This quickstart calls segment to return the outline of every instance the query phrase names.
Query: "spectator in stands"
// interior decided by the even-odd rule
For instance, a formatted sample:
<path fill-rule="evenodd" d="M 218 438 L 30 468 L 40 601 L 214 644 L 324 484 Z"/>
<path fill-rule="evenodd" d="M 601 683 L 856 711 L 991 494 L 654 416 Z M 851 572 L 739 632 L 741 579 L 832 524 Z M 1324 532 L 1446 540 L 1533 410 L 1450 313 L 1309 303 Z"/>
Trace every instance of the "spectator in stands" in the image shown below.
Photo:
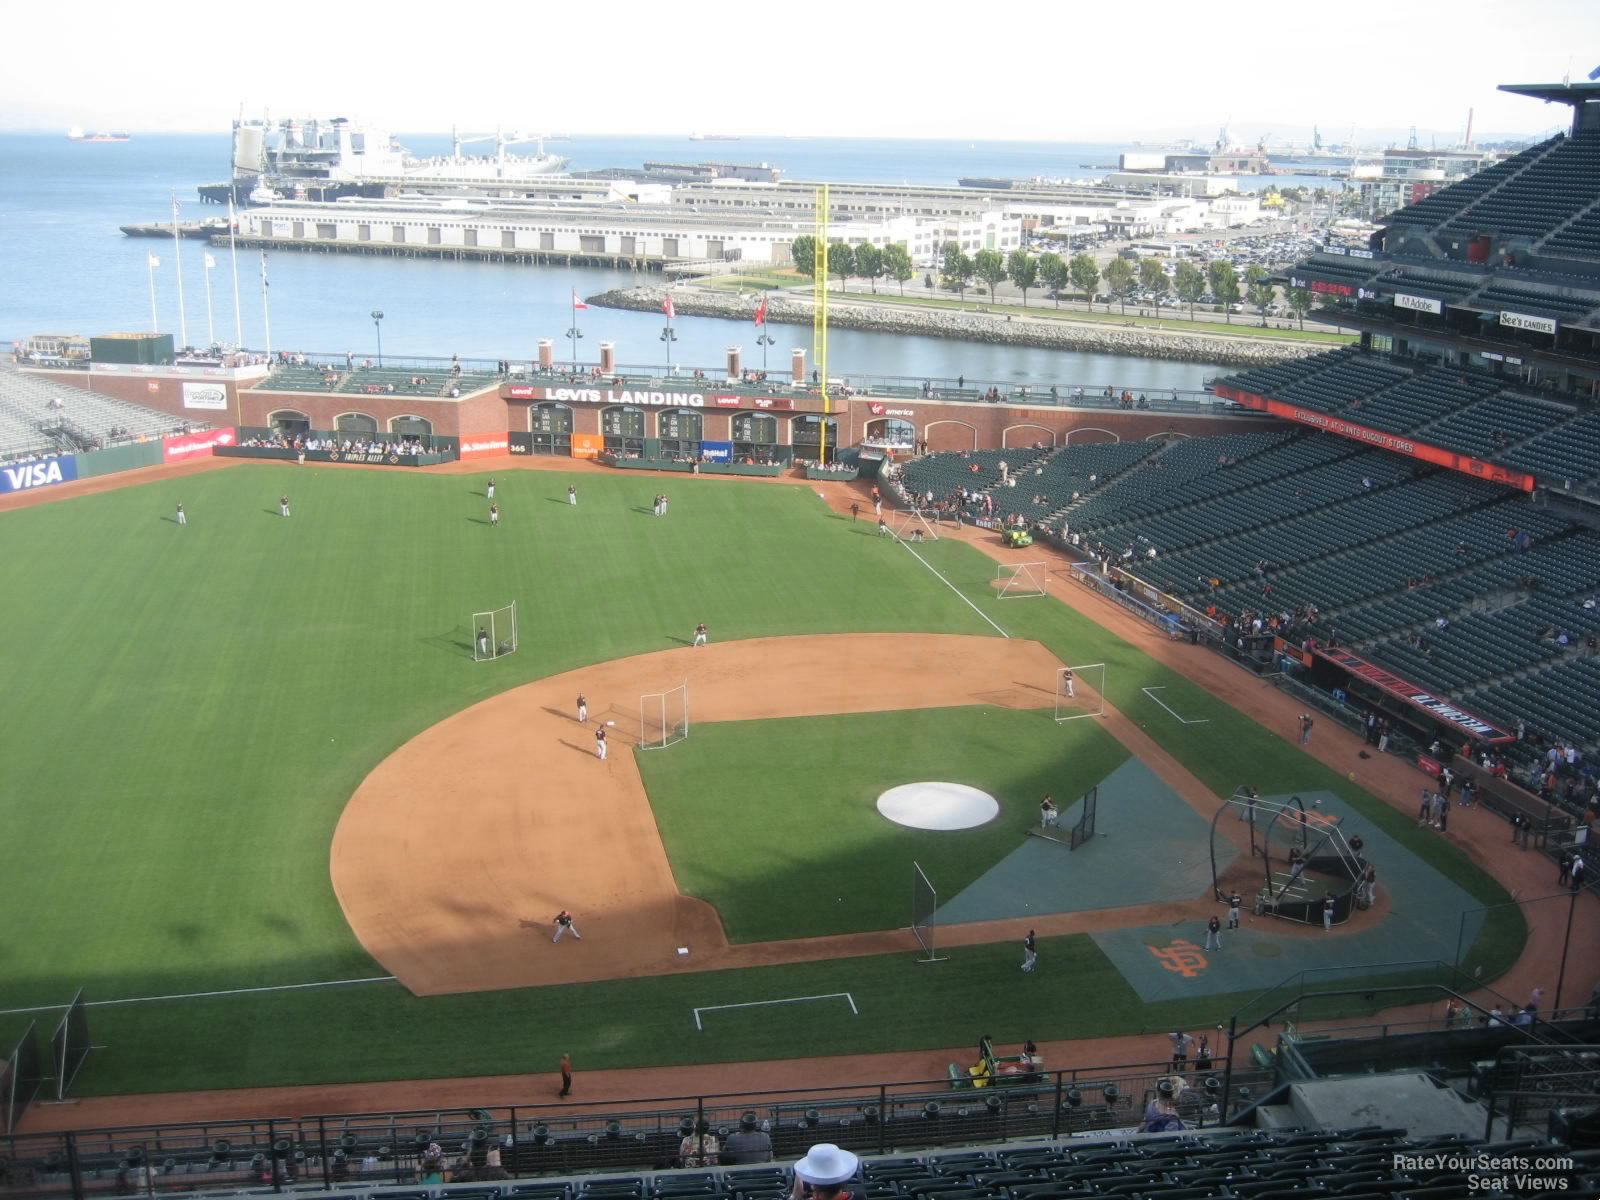
<path fill-rule="evenodd" d="M 773 1157 L 771 1136 L 760 1128 L 754 1111 L 747 1111 L 741 1117 L 738 1130 L 728 1136 L 723 1145 L 724 1156 L 731 1157 L 733 1166 L 771 1162 Z"/>
<path fill-rule="evenodd" d="M 856 1155 L 833 1144 L 823 1143 L 812 1146 L 804 1157 L 795 1163 L 791 1200 L 800 1200 L 809 1195 L 812 1200 L 848 1200 L 851 1194 L 843 1188 L 854 1178 L 859 1167 L 859 1160 Z"/>
<path fill-rule="evenodd" d="M 1185 1127 L 1177 1109 L 1177 1100 L 1184 1082 L 1180 1079 L 1161 1079 L 1157 1085 L 1157 1089 L 1146 1108 L 1141 1128 L 1145 1132 L 1167 1132 L 1181 1130 Z"/>
<path fill-rule="evenodd" d="M 680 1165 L 684 1167 L 698 1167 L 717 1164 L 720 1156 L 720 1142 L 716 1135 L 712 1133 L 708 1121 L 700 1120 L 692 1132 L 681 1138 L 679 1150 Z"/>
<path fill-rule="evenodd" d="M 449 1176 L 443 1156 L 443 1151 L 438 1143 L 434 1142 L 428 1145 L 419 1163 L 418 1170 L 418 1182 L 425 1186 L 449 1182 Z"/>

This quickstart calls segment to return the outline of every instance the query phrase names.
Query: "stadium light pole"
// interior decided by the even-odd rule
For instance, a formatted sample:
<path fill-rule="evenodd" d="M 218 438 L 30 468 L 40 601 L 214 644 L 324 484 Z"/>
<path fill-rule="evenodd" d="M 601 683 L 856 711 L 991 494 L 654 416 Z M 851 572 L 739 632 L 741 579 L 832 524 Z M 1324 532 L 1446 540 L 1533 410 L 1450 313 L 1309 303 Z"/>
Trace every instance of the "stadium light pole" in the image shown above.
<path fill-rule="evenodd" d="M 578 341 L 584 337 L 583 332 L 574 324 L 566 332 L 566 337 L 571 340 L 572 348 L 572 360 L 574 376 L 578 373 L 579 364 L 578 357 Z"/>
<path fill-rule="evenodd" d="M 768 347 L 775 344 L 776 339 L 769 335 L 764 331 L 757 337 L 757 343 L 762 347 L 763 365 L 762 370 L 764 377 L 767 373 L 768 367 Z"/>
<path fill-rule="evenodd" d="M 677 339 L 677 335 L 669 323 L 663 330 L 659 339 L 664 343 L 666 352 L 666 375 L 670 376 L 672 372 L 672 345 Z"/>
<path fill-rule="evenodd" d="M 381 326 L 381 321 L 384 316 L 383 310 L 373 309 L 370 315 L 373 320 L 375 328 L 377 344 L 377 353 L 378 367 L 382 369 Z"/>

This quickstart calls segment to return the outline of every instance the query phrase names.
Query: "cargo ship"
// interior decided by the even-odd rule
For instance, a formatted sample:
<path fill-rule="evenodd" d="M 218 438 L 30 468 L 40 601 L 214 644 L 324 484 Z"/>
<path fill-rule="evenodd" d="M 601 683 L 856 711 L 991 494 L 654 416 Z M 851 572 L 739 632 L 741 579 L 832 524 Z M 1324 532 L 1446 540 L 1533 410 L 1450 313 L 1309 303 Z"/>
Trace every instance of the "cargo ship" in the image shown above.
<path fill-rule="evenodd" d="M 114 143 L 131 141 L 131 135 L 125 132 L 102 131 L 90 133 L 79 127 L 72 127 L 67 133 L 68 139 L 75 142 L 94 143 Z"/>
<path fill-rule="evenodd" d="M 563 170 L 570 160 L 545 151 L 539 136 L 501 133 L 472 137 L 452 136 L 452 153 L 424 158 L 412 154 L 383 128 L 336 117 L 328 119 L 239 119 L 233 123 L 231 182 L 201 186 L 201 199 L 218 202 L 258 203 L 270 194 L 324 201 L 349 196 L 378 198 L 406 188 L 442 191 L 472 188 L 508 188 Z M 463 153 L 465 145 L 492 141 L 494 154 Z M 529 143 L 536 145 L 533 154 L 507 152 L 509 147 Z"/>

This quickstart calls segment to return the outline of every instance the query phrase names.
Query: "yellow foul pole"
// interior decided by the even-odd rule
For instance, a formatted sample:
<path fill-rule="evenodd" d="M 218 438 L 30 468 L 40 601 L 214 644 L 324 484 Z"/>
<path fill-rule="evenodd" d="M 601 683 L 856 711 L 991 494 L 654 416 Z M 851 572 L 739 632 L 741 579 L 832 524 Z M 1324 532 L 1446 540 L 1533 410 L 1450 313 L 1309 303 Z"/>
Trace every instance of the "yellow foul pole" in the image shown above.
<path fill-rule="evenodd" d="M 824 184 L 816 189 L 815 202 L 815 264 L 814 268 L 813 347 L 814 368 L 818 373 L 822 402 L 822 417 L 820 429 L 819 461 L 825 461 L 827 449 L 827 421 L 831 411 L 827 350 L 828 300 L 828 247 L 829 187 Z"/>

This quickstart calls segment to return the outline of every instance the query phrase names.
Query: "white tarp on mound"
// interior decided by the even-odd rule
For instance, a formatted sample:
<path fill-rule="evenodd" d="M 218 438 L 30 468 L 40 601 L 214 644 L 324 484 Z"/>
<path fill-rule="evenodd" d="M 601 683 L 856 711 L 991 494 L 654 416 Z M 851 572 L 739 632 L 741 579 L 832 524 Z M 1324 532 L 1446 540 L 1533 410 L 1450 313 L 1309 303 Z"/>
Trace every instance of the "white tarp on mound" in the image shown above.
<path fill-rule="evenodd" d="M 931 830 L 957 830 L 975 827 L 990 821 L 998 814 L 999 806 L 994 797 L 976 788 L 951 782 L 931 781 L 896 786 L 881 794 L 876 803 L 879 812 L 889 820 L 908 827 Z"/>

